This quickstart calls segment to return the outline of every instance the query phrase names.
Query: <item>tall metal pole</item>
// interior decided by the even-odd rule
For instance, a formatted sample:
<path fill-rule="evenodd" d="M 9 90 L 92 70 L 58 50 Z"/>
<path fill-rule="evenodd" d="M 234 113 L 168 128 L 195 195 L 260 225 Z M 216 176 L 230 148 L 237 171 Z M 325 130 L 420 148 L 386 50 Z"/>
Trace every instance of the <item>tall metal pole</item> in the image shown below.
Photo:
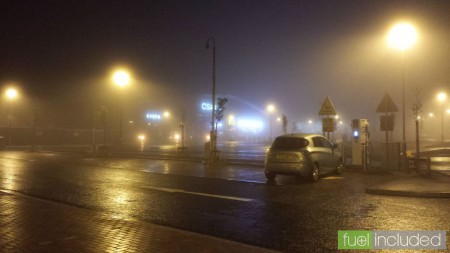
<path fill-rule="evenodd" d="M 272 114 L 273 113 L 269 112 L 269 141 L 270 143 L 273 139 L 272 130 Z"/>
<path fill-rule="evenodd" d="M 113 75 L 112 77 L 114 82 L 118 85 L 119 88 L 123 88 L 127 86 L 128 85 L 130 81 L 130 77 L 129 73 L 125 70 L 117 70 Z M 121 96 L 121 97 L 118 102 L 119 102 L 119 132 L 118 149 L 120 150 L 122 147 L 123 138 L 122 134 L 123 114 L 123 105 L 125 101 L 123 100 L 123 96 Z"/>
<path fill-rule="evenodd" d="M 212 77 L 213 81 L 212 88 L 212 103 L 211 122 L 210 143 L 210 159 L 213 163 L 214 162 L 216 157 L 216 141 L 215 120 L 215 113 L 216 109 L 215 100 L 216 78 L 215 54 L 215 41 L 214 37 L 209 37 L 207 41 L 206 48 L 207 49 L 209 49 L 209 42 L 212 41 L 213 60 L 212 69 L 213 67 L 212 73 L 213 71 Z"/>
<path fill-rule="evenodd" d="M 388 97 L 387 91 L 385 97 L 384 102 L 385 120 L 384 129 L 385 127 L 385 154 L 386 164 L 386 168 L 389 168 L 390 165 L 389 160 L 389 143 L 388 145 L 389 138 L 388 133 L 389 135 L 388 128 L 388 117 L 387 100 L 387 95 Z"/>
<path fill-rule="evenodd" d="M 441 135 L 442 143 L 444 143 L 444 113 L 445 109 L 443 108 L 441 116 L 441 132 L 442 130 Z"/>
<path fill-rule="evenodd" d="M 123 111 L 122 105 L 124 103 L 120 103 L 119 108 L 119 134 L 118 147 L 120 151 L 122 147 L 122 121 L 123 113 L 122 109 Z"/>
<path fill-rule="evenodd" d="M 444 136 L 444 124 L 445 104 L 444 104 L 447 97 L 447 96 L 444 92 L 440 92 L 437 96 L 437 98 L 441 103 L 442 108 L 441 115 L 441 141 L 443 144 L 445 139 Z"/>
<path fill-rule="evenodd" d="M 8 146 L 11 146 L 12 140 L 11 142 L 12 138 L 12 113 L 11 104 L 10 106 L 10 111 L 8 117 Z"/>
<path fill-rule="evenodd" d="M 404 53 L 405 52 L 401 51 L 401 55 L 402 75 L 402 130 L 403 128 L 402 135 L 402 159 L 403 169 L 407 168 L 406 167 L 406 127 L 405 123 L 406 119 L 405 112 L 405 70 L 404 57 Z"/>
<path fill-rule="evenodd" d="M 95 153 L 96 152 L 95 141 L 96 143 L 95 139 L 96 125 L 96 124 L 98 117 L 98 111 L 95 111 L 94 114 L 93 124 L 92 133 L 92 153 Z"/>

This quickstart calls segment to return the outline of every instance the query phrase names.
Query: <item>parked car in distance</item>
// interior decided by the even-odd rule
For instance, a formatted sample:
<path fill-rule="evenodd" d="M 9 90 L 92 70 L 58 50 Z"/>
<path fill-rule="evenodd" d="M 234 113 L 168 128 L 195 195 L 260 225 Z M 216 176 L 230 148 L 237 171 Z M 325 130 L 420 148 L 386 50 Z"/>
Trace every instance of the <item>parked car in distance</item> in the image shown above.
<path fill-rule="evenodd" d="M 307 177 L 310 181 L 314 182 L 318 180 L 320 174 L 332 172 L 339 174 L 343 174 L 344 166 L 342 153 L 338 145 L 331 142 L 322 135 L 314 134 L 302 134 L 288 134 L 277 137 L 273 142 L 266 155 L 265 164 L 265 175 L 268 180 L 274 180 L 278 174 L 287 175 L 297 175 Z"/>

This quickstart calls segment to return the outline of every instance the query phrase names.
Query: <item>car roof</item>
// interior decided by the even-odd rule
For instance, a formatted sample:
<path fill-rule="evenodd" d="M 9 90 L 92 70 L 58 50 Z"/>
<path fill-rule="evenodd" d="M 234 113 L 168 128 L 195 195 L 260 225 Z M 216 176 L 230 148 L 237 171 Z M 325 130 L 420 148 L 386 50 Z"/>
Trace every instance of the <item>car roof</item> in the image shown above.
<path fill-rule="evenodd" d="M 318 134 L 302 133 L 293 133 L 291 134 L 287 134 L 276 137 L 279 138 L 306 138 L 321 137 L 325 137 L 323 136 Z"/>

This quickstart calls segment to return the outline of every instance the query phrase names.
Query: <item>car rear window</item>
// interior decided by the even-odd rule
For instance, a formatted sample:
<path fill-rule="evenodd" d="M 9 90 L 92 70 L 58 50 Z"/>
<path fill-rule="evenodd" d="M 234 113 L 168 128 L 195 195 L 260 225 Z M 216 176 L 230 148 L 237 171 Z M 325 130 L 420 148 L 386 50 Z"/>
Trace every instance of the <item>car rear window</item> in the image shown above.
<path fill-rule="evenodd" d="M 272 149 L 277 150 L 292 150 L 301 149 L 307 147 L 309 143 L 306 139 L 302 138 L 276 138 L 272 145 Z"/>

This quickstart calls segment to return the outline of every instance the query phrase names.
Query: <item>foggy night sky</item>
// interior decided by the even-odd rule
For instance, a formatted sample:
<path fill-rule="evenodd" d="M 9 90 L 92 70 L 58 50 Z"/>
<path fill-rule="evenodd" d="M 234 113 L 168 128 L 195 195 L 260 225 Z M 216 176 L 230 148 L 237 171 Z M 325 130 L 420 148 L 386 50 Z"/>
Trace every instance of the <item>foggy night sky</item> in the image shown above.
<path fill-rule="evenodd" d="M 211 94 L 212 51 L 205 48 L 207 37 L 214 36 L 216 41 L 217 91 L 219 95 L 234 95 L 264 109 L 270 101 L 292 121 L 304 119 L 308 117 L 319 118 L 317 114 L 324 99 L 329 95 L 339 114 L 348 120 L 355 118 L 377 118 L 375 110 L 386 90 L 401 108 L 401 53 L 386 46 L 385 37 L 389 29 L 396 21 L 407 20 L 415 24 L 419 32 L 419 41 L 405 56 L 405 74 L 407 90 L 407 112 L 409 117 L 414 88 L 419 87 L 422 91 L 423 102 L 427 112 L 435 107 L 434 96 L 440 90 L 450 90 L 450 1 L 339 1 L 215 1 L 211 0 L 197 1 L 19 1 L 0 2 L 0 85 L 15 83 L 34 107 L 41 103 L 59 113 L 73 115 L 73 120 L 88 118 L 93 108 L 109 102 L 117 92 L 107 82 L 113 66 L 127 65 L 137 80 L 131 92 L 135 101 L 150 101 L 155 104 L 168 104 L 168 108 L 181 108 L 185 99 Z"/>

